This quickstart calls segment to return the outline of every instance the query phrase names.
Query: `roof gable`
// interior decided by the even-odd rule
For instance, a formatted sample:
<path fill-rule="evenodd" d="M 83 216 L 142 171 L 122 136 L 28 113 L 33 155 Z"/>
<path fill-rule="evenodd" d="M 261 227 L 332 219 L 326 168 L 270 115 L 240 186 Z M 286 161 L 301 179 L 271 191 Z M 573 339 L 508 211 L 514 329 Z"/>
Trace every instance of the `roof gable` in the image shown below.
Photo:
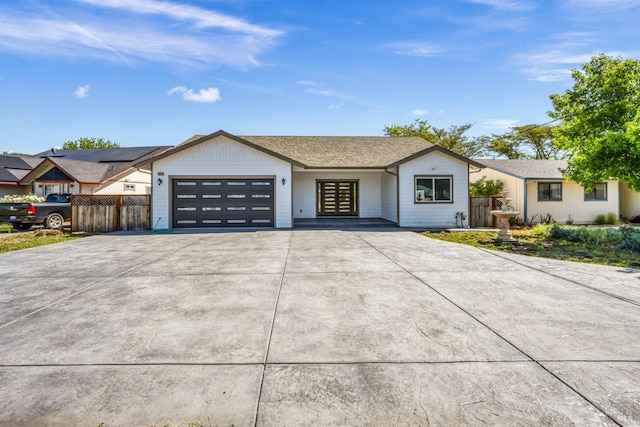
<path fill-rule="evenodd" d="M 172 155 L 218 137 L 223 136 L 298 166 L 311 169 L 381 169 L 397 165 L 421 155 L 425 155 L 434 150 L 438 150 L 471 164 L 482 167 L 479 163 L 455 154 L 443 148 L 435 145 L 419 137 L 353 136 L 235 136 L 221 130 L 212 134 L 204 136 L 197 135 L 187 140 L 173 149 L 142 162 L 136 163 L 137 167 L 145 166 L 153 162 Z"/>

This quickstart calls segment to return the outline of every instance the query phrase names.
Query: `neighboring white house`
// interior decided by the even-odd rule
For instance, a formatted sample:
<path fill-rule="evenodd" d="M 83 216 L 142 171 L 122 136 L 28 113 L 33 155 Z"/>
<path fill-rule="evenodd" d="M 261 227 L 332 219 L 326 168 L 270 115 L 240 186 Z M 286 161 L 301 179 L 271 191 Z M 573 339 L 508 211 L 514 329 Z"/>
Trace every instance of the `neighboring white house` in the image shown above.
<path fill-rule="evenodd" d="M 637 216 L 640 216 L 640 192 L 635 191 L 629 188 L 625 182 L 620 182 L 620 214 L 623 218 L 630 219 Z"/>
<path fill-rule="evenodd" d="M 152 146 L 154 147 L 136 147 L 78 150 L 53 150 L 49 152 L 42 153 L 37 156 L 39 162 L 23 175 L 18 182 L 22 187 L 39 196 L 45 196 L 51 193 L 93 194 L 97 195 L 112 194 L 151 194 L 151 178 L 150 174 L 136 169 L 132 164 L 163 152 L 172 147 Z"/>
<path fill-rule="evenodd" d="M 613 212 L 618 218 L 621 214 L 620 186 L 618 181 L 612 180 L 598 184 L 595 190 L 587 193 L 583 187 L 574 182 L 565 180 L 561 172 L 567 165 L 566 160 L 496 159 L 483 159 L 477 160 L 487 167 L 480 172 L 470 176 L 473 183 L 485 176 L 489 179 L 501 181 L 511 200 L 513 207 L 520 212 L 520 217 L 526 221 L 538 222 L 549 214 L 556 222 L 563 223 L 570 218 L 577 224 L 587 224 L 595 222 L 596 216 Z"/>
<path fill-rule="evenodd" d="M 469 202 L 468 188 L 470 167 L 481 168 L 481 164 L 453 153 L 420 138 L 366 137 L 234 136 L 222 130 L 209 135 L 193 137 L 171 150 L 136 164 L 137 168 L 150 171 L 153 177 L 152 223 L 156 229 L 237 226 L 291 228 L 295 219 L 326 217 L 383 218 L 402 227 L 455 227 L 457 214 L 468 216 Z"/>

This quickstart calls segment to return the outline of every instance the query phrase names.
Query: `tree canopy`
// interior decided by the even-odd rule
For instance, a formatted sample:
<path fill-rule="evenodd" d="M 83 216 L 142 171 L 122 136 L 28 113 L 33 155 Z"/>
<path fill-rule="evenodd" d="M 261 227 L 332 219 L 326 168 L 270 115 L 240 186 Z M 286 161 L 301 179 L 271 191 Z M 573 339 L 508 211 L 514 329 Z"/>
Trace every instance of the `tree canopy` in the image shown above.
<path fill-rule="evenodd" d="M 503 134 L 494 134 L 489 137 L 485 136 L 481 137 L 485 142 L 487 150 L 510 159 L 559 159 L 564 158 L 566 154 L 556 144 L 553 137 L 555 126 L 546 126 L 534 124 L 528 124 L 528 125 L 512 127 L 510 132 Z"/>
<path fill-rule="evenodd" d="M 399 125 L 385 126 L 384 131 L 385 135 L 390 136 L 398 137 L 417 136 L 462 156 L 469 158 L 481 156 L 484 152 L 484 145 L 478 138 L 471 138 L 465 134 L 473 125 L 467 124 L 458 126 L 454 125 L 447 129 L 432 127 L 425 119 L 416 119 L 414 123 L 407 125 Z"/>
<path fill-rule="evenodd" d="M 101 138 L 89 137 L 82 137 L 77 140 L 65 142 L 62 146 L 62 149 L 69 150 L 85 149 L 106 148 L 120 148 L 120 144 L 112 141 Z"/>
<path fill-rule="evenodd" d="M 555 140 L 560 148 L 567 151 L 569 158 L 565 176 L 587 188 L 592 188 L 597 184 L 612 178 L 627 182 L 632 189 L 640 191 L 640 59 L 623 59 L 602 54 L 594 57 L 579 70 L 572 70 L 573 86 L 562 94 L 550 95 L 554 110 L 549 112 L 550 117 L 560 120 L 561 124 L 555 132 Z"/>

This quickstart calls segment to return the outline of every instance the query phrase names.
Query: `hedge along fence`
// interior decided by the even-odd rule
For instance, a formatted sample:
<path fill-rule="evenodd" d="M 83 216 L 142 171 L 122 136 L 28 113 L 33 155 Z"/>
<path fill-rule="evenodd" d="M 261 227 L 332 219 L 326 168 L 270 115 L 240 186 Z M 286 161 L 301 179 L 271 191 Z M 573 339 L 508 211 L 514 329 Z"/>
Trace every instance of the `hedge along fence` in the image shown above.
<path fill-rule="evenodd" d="M 150 228 L 150 195 L 71 195 L 71 223 L 73 232 L 107 232 L 123 230 L 146 230 Z"/>

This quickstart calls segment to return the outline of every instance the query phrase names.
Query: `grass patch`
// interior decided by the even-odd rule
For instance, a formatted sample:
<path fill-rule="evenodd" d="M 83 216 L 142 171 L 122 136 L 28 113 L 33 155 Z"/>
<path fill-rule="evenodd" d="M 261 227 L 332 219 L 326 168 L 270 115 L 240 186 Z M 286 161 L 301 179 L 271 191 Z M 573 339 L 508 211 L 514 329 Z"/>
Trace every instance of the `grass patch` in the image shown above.
<path fill-rule="evenodd" d="M 13 228 L 14 227 L 10 224 L 0 224 L 0 232 L 11 232 Z"/>
<path fill-rule="evenodd" d="M 422 235 L 437 239 L 500 251 L 552 259 L 634 268 L 640 268 L 640 252 L 628 247 L 623 247 L 618 243 L 614 243 L 615 239 L 607 239 L 603 237 L 601 242 L 594 242 L 595 238 L 584 237 L 589 241 L 577 241 L 554 237 L 554 235 L 573 235 L 573 231 L 561 232 L 533 228 L 535 229 L 512 230 L 513 237 L 518 239 L 518 243 L 496 245 L 492 240 L 497 236 L 497 232 L 486 231 L 434 232 L 423 232 Z M 593 228 L 593 235 L 611 237 L 612 232 L 601 229 Z M 565 226 L 554 226 L 558 229 L 565 229 Z M 591 236 L 591 232 L 581 232 L 586 235 Z"/>
<path fill-rule="evenodd" d="M 77 239 L 86 236 L 86 234 L 76 234 L 64 233 L 60 231 L 48 230 L 37 230 L 30 232 L 13 233 L 1 236 L 0 238 L 0 253 L 35 247 Z"/>

